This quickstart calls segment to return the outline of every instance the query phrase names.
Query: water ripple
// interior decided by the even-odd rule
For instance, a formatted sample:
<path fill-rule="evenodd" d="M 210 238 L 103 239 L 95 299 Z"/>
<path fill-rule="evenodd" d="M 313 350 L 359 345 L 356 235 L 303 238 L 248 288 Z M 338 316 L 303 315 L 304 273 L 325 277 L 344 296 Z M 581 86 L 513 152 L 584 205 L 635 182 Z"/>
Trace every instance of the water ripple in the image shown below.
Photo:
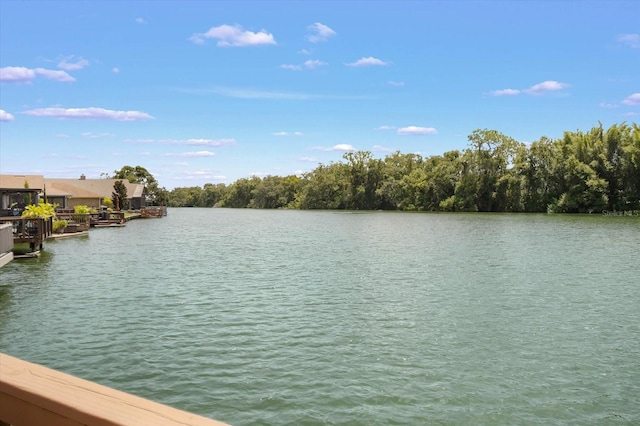
<path fill-rule="evenodd" d="M 154 400 L 234 424 L 363 424 L 640 424 L 640 325 L 640 292 L 635 255 L 640 247 L 640 221 L 584 216 L 349 213 L 196 209 L 173 209 L 165 219 L 130 222 L 126 228 L 94 230 L 88 238 L 47 243 L 45 256 L 39 260 L 9 264 L 0 271 L 0 350 Z"/>

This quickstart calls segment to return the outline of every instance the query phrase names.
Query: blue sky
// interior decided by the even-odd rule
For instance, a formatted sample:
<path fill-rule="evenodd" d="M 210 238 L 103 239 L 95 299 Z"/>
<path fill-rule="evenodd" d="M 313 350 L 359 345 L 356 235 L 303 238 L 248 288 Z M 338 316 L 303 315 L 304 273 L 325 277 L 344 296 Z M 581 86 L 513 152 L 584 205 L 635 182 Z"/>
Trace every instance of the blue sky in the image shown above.
<path fill-rule="evenodd" d="M 167 188 L 231 182 L 243 177 L 302 173 L 314 169 L 318 164 L 341 160 L 345 150 L 366 150 L 381 158 L 396 150 L 429 156 L 467 147 L 467 137 L 474 129 L 493 128 L 526 143 L 544 136 L 559 138 L 565 130 L 587 130 L 601 123 L 637 122 L 640 115 L 640 1 L 591 1 L 293 1 L 55 1 L 3 0 L 0 4 L 0 172 L 6 174 L 43 174 L 47 177 L 97 177 L 127 165 L 143 165 Z"/>

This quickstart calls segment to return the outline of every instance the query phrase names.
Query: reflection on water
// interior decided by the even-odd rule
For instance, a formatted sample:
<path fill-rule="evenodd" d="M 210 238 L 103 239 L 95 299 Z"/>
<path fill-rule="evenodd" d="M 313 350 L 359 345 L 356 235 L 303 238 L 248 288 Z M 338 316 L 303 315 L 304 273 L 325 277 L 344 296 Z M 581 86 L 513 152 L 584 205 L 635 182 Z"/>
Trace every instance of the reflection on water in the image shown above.
<path fill-rule="evenodd" d="M 9 287 L 4 285 L 0 285 L 0 335 L 3 334 L 3 330 L 5 323 L 9 320 L 10 316 L 9 314 L 9 310 L 11 306 L 11 291 Z"/>

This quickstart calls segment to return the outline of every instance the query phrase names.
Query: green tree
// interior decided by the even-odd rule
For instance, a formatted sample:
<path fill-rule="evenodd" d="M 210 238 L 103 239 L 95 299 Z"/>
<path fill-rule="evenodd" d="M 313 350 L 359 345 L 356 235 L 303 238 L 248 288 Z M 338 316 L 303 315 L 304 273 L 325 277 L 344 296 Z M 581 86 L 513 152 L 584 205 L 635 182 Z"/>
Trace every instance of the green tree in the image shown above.
<path fill-rule="evenodd" d="M 378 201 L 378 208 L 395 210 L 398 209 L 403 209 L 412 204 L 412 197 L 406 198 L 408 195 L 406 191 L 406 182 L 402 182 L 404 177 L 412 172 L 416 167 L 421 167 L 423 160 L 419 154 L 405 154 L 398 151 L 386 156 L 382 162 L 382 175 L 376 190 L 376 194 Z"/>
<path fill-rule="evenodd" d="M 125 165 L 119 170 L 114 171 L 112 178 L 115 179 L 125 179 L 132 183 L 138 183 L 146 185 L 156 181 L 152 174 L 145 168 L 141 166 L 137 166 L 133 167 L 128 165 Z"/>
<path fill-rule="evenodd" d="M 507 192 L 506 188 L 509 184 L 510 179 L 502 180 L 500 191 L 498 191 L 498 182 L 514 164 L 515 158 L 522 145 L 514 139 L 495 130 L 474 130 L 468 137 L 470 148 L 465 151 L 462 159 L 463 165 L 463 174 L 456 186 L 453 203 L 456 210 L 470 211 L 502 211 L 506 208 L 507 202 L 506 198 Z"/>
<path fill-rule="evenodd" d="M 115 205 L 115 209 L 119 211 L 128 207 L 127 193 L 127 189 L 122 180 L 119 180 L 114 183 L 112 195 L 112 199 Z"/>
<path fill-rule="evenodd" d="M 163 186 L 162 188 L 152 174 L 145 168 L 138 165 L 134 167 L 126 165 L 119 170 L 115 170 L 112 177 L 106 175 L 107 178 L 121 179 L 126 180 L 131 183 L 137 183 L 145 186 L 146 202 L 150 205 L 164 205 L 168 203 L 168 191 Z"/>
<path fill-rule="evenodd" d="M 171 207 L 197 207 L 201 206 L 200 202 L 202 197 L 203 189 L 197 186 L 189 187 L 174 188 L 168 195 L 168 200 L 167 205 Z"/>
<path fill-rule="evenodd" d="M 442 210 L 444 206 L 442 203 L 454 196 L 456 186 L 461 176 L 463 168 L 461 160 L 461 153 L 457 150 L 445 152 L 442 156 L 433 156 L 426 159 L 424 166 L 427 173 L 427 177 L 424 201 L 424 210 L 433 211 Z"/>
<path fill-rule="evenodd" d="M 378 196 L 378 192 L 383 180 L 383 162 L 372 157 L 372 153 L 367 151 L 346 152 L 343 157 L 347 162 L 346 166 L 348 169 L 348 197 L 346 201 L 346 208 L 353 209 L 373 210 L 379 208 Z"/>
<path fill-rule="evenodd" d="M 296 176 L 289 176 L 285 177 L 275 176 L 266 176 L 258 183 L 252 191 L 249 207 L 256 208 L 268 208 L 268 209 L 289 207 L 294 202 L 296 193 L 298 189 L 300 179 Z"/>
<path fill-rule="evenodd" d="M 207 183 L 203 187 L 203 188 L 198 206 L 203 207 L 213 207 L 217 206 L 224 197 L 226 189 L 226 185 L 222 183 L 217 184 Z"/>
<path fill-rule="evenodd" d="M 245 208 L 250 207 L 253 190 L 258 186 L 261 181 L 259 177 L 254 176 L 251 178 L 243 178 L 239 179 L 229 186 L 225 192 L 223 199 L 221 201 L 221 205 L 225 207 L 238 208 Z"/>
<path fill-rule="evenodd" d="M 156 180 L 152 182 L 147 184 L 146 189 L 146 204 L 154 206 L 163 206 L 168 204 L 169 192 L 164 187 L 160 187 Z"/>
<path fill-rule="evenodd" d="M 349 196 L 349 169 L 344 163 L 332 163 L 328 165 L 321 164 L 312 171 L 304 175 L 305 181 L 299 194 L 296 200 L 296 205 L 302 209 L 346 209 Z"/>
<path fill-rule="evenodd" d="M 620 155 L 618 160 L 620 164 L 619 171 L 619 181 L 621 193 L 619 199 L 619 210 L 636 210 L 640 209 L 640 125 L 634 123 L 630 126 L 623 124 L 621 127 L 621 146 Z"/>

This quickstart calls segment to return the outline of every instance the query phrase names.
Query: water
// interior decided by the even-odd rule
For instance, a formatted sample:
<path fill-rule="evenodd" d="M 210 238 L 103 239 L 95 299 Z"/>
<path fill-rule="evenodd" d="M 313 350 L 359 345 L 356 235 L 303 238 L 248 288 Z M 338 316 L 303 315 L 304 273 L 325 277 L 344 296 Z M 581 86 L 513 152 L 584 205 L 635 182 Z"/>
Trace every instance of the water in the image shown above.
<path fill-rule="evenodd" d="M 203 209 L 170 209 L 167 218 L 131 221 L 125 228 L 93 229 L 88 237 L 47 242 L 41 259 L 13 262 L 0 270 L 0 351 L 125 391 L 235 425 L 270 424 L 388 425 L 393 424 L 640 424 L 640 219 L 595 216 L 371 213 Z"/>

